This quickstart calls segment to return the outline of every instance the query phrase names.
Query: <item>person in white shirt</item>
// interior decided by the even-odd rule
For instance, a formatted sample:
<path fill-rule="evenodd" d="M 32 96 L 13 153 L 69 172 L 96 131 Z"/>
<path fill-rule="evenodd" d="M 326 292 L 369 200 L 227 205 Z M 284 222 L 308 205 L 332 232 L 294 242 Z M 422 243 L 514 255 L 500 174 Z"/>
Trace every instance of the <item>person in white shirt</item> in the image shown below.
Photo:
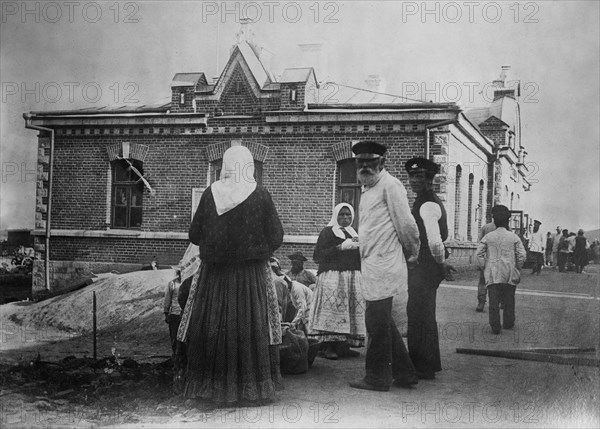
<path fill-rule="evenodd" d="M 418 383 L 418 379 L 399 331 L 392 316 L 393 299 L 407 289 L 407 264 L 413 267 L 417 262 L 420 244 L 417 225 L 410 212 L 406 190 L 400 181 L 389 174 L 384 168 L 387 147 L 377 142 L 361 141 L 351 147 L 357 161 L 357 173 L 359 180 L 363 185 L 359 207 L 359 247 L 361 259 L 361 275 L 363 295 L 365 299 L 365 322 L 368 339 L 365 366 L 365 377 L 349 384 L 353 388 L 381 391 L 388 391 L 393 379 L 395 384 L 404 387 Z"/>
<path fill-rule="evenodd" d="M 275 275 L 273 279 L 278 296 L 279 303 L 282 314 L 282 322 L 291 323 L 294 327 L 303 331 L 306 333 L 314 294 L 310 288 L 299 282 L 291 279 L 288 275 L 283 275 L 278 258 L 270 257 L 270 267 Z M 286 303 L 282 303 L 282 296 L 285 296 Z"/>
<path fill-rule="evenodd" d="M 436 304 L 437 290 L 443 278 L 450 280 L 450 272 L 455 270 L 445 261 L 448 255 L 443 242 L 447 239 L 448 233 L 446 212 L 443 204 L 433 190 L 433 179 L 440 169 L 439 165 L 429 159 L 419 157 L 408 160 L 405 164 L 411 188 L 416 194 L 412 214 L 418 226 L 420 242 L 418 265 L 408 273 L 408 302 L 407 306 L 408 324 L 408 333 L 407 337 L 410 356 L 420 379 L 434 379 L 436 372 L 441 371 L 441 364 L 436 313 Z"/>
<path fill-rule="evenodd" d="M 532 273 L 533 274 L 537 273 L 539 275 L 544 262 L 545 239 L 542 232 L 539 228 L 542 223 L 538 220 L 534 220 L 534 225 L 533 232 L 530 234 L 529 247 L 531 258 L 533 260 Z"/>
<path fill-rule="evenodd" d="M 561 236 L 562 236 L 562 230 L 560 226 L 556 226 L 556 234 L 553 235 L 552 259 L 552 264 L 554 267 L 558 267 L 558 252 L 559 254 L 558 248 Z"/>

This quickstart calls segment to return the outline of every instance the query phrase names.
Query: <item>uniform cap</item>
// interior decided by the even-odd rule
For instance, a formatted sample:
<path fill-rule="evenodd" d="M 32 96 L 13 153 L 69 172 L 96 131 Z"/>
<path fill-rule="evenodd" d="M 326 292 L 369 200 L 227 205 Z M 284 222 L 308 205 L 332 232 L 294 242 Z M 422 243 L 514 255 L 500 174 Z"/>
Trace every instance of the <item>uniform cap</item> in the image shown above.
<path fill-rule="evenodd" d="M 359 141 L 352 146 L 352 150 L 355 158 L 364 159 L 376 159 L 384 156 L 387 151 L 386 146 L 376 142 L 370 141 Z"/>
<path fill-rule="evenodd" d="M 426 158 L 419 157 L 415 157 L 408 160 L 405 164 L 405 168 L 409 175 L 421 172 L 425 172 L 427 174 L 432 176 L 439 173 L 440 169 L 440 165 Z"/>

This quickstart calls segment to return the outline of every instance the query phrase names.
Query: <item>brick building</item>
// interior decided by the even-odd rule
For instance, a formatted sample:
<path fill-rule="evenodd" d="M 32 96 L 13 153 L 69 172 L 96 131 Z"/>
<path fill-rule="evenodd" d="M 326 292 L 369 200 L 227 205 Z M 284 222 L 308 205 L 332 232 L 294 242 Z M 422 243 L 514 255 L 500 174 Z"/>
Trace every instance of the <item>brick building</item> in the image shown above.
<path fill-rule="evenodd" d="M 202 192 L 219 176 L 222 154 L 232 145 L 246 145 L 254 155 L 257 180 L 270 190 L 285 228 L 284 246 L 275 254 L 287 262 L 285 255 L 299 249 L 310 258 L 320 230 L 328 223 L 333 205 L 343 200 L 357 206 L 360 194 L 351 150 L 353 140 L 377 140 L 388 146 L 387 169 L 407 184 L 403 163 L 413 156 L 427 156 L 444 165 L 435 185 L 448 210 L 449 242 L 455 264 L 470 264 L 479 226 L 488 219 L 492 201 L 506 202 L 505 185 L 523 206 L 523 153 L 515 123 L 507 119 L 510 103 L 504 102 L 515 95 L 501 88 L 487 113 L 478 110 L 470 117 L 454 103 L 410 103 L 370 90 L 351 89 L 339 86 L 336 100 L 324 98 L 313 68 L 286 69 L 277 80 L 264 65 L 262 49 L 244 40 L 235 45 L 219 78 L 214 82 L 203 73 L 177 73 L 171 83 L 172 97 L 168 104 L 133 108 L 26 113 L 26 127 L 39 130 L 39 146 L 33 294 L 49 289 L 57 290 L 89 272 L 136 270 L 156 257 L 160 265 L 177 264 L 188 244 L 187 233 L 191 218 Z M 316 267 L 311 259 L 306 266 Z"/>

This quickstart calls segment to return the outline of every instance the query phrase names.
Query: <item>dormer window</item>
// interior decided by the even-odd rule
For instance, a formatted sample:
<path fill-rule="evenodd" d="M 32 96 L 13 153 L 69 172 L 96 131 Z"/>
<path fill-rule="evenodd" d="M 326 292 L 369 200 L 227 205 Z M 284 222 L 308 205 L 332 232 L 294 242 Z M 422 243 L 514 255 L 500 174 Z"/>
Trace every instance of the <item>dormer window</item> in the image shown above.
<path fill-rule="evenodd" d="M 297 100 L 297 90 L 298 89 L 295 88 L 291 89 L 290 97 L 292 102 L 296 102 Z"/>
<path fill-rule="evenodd" d="M 180 95 L 180 103 L 181 105 L 185 104 L 185 93 L 182 92 Z"/>

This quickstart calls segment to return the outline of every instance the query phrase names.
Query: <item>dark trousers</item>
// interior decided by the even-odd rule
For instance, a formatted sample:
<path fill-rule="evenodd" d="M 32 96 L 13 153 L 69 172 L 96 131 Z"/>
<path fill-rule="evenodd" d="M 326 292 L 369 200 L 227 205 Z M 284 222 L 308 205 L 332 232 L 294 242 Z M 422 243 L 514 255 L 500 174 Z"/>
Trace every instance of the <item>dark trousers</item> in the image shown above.
<path fill-rule="evenodd" d="M 393 297 L 381 300 L 375 301 L 366 301 L 365 321 L 368 338 L 365 367 L 366 373 L 364 380 L 371 385 L 389 387 L 394 379 L 405 377 L 415 371 L 401 336 L 391 315 Z"/>
<path fill-rule="evenodd" d="M 557 259 L 558 257 L 558 268 L 559 272 L 564 272 L 565 270 L 565 265 L 567 262 L 568 257 L 568 253 L 564 252 L 558 252 Z"/>
<path fill-rule="evenodd" d="M 543 264 L 544 257 L 542 252 L 531 252 L 530 251 L 533 264 L 532 267 L 532 274 L 535 273 L 541 273 L 541 268 Z"/>
<path fill-rule="evenodd" d="M 181 319 L 181 315 L 176 315 L 170 314 L 169 317 L 169 324 L 168 322 L 169 328 L 170 339 L 172 350 L 172 355 L 175 356 L 176 349 L 177 343 L 177 334 L 179 326 Z"/>
<path fill-rule="evenodd" d="M 436 315 L 436 306 L 437 290 L 443 278 L 441 270 L 437 264 L 426 264 L 422 263 L 413 269 L 409 270 L 408 277 L 408 301 L 407 305 L 408 327 L 407 339 L 410 357 L 415 367 L 416 371 L 430 375 L 442 370 L 441 363 Z"/>
<path fill-rule="evenodd" d="M 486 284 L 483 269 L 480 272 L 480 276 L 478 284 L 477 296 L 478 302 L 482 303 L 486 303 L 487 291 Z"/>
<path fill-rule="evenodd" d="M 505 329 L 510 329 L 514 327 L 515 319 L 515 294 L 516 286 L 508 284 L 491 284 L 488 286 L 489 302 L 489 321 L 492 332 L 497 333 L 501 331 L 500 314 L 500 308 L 499 308 L 501 301 L 504 305 L 502 327 Z"/>

